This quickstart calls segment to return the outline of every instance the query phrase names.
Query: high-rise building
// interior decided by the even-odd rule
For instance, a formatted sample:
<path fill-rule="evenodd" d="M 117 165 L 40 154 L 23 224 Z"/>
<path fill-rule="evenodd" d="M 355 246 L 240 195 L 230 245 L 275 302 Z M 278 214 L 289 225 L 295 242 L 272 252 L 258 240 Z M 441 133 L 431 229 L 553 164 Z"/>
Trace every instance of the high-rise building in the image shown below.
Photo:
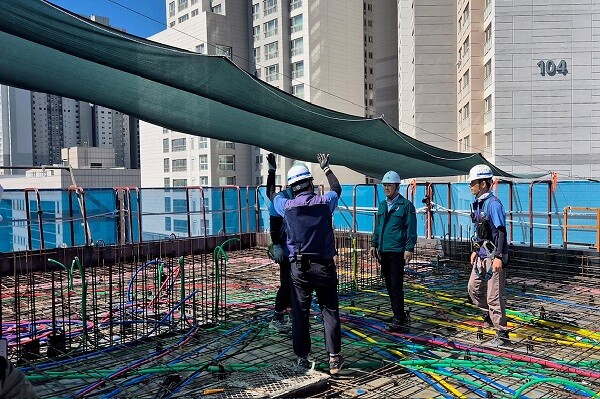
<path fill-rule="evenodd" d="M 595 67 L 600 49 L 596 21 L 600 19 L 600 3 L 555 2 L 538 4 L 534 2 L 510 3 L 492 0 L 478 1 L 460 0 L 456 9 L 457 33 L 457 70 L 458 94 L 457 101 L 459 150 L 476 151 L 485 150 L 484 155 L 502 169 L 516 173 L 536 173 L 554 171 L 566 176 L 600 179 L 600 100 L 597 89 L 599 80 Z"/>
<path fill-rule="evenodd" d="M 28 91 L 0 85 L 0 105 L 2 121 L 0 125 L 0 147 L 2 155 L 1 166 L 34 166 L 58 164 L 62 163 L 61 148 L 79 146 L 94 146 L 114 149 L 117 167 L 139 168 L 139 135 L 138 120 L 113 110 L 84 102 L 50 94 Z M 92 20 L 108 25 L 108 17 L 91 16 Z M 25 172 L 6 169 L 0 169 L 0 174 L 21 174 Z"/>
<path fill-rule="evenodd" d="M 31 92 L 3 85 L 0 85 L 0 152 L 2 155 L 0 159 L 0 166 L 23 166 L 32 165 L 33 161 L 32 118 Z M 10 170 L 0 169 L 0 174 L 10 174 Z"/>
<path fill-rule="evenodd" d="M 151 37 L 155 41 L 208 55 L 226 55 L 241 68 L 274 86 L 312 103 L 349 114 L 371 117 L 375 116 L 375 72 L 372 0 L 361 1 L 329 0 L 325 3 L 311 0 L 166 0 L 167 22 L 170 28 Z M 267 175 L 266 151 L 256 147 L 197 137 L 172 131 L 141 122 L 140 128 L 144 137 L 141 147 L 142 186 L 206 185 L 213 186 L 225 184 L 258 185 L 266 183 L 262 178 Z M 364 183 L 365 176 L 343 167 L 334 167 L 337 175 L 343 183 Z M 285 183 L 285 174 L 294 161 L 290 159 L 280 159 L 276 180 L 278 184 Z M 316 184 L 326 184 L 326 179 L 316 165 L 312 163 Z M 173 140 L 186 143 L 186 152 L 173 150 Z M 154 162 L 157 153 L 164 153 L 163 164 Z M 335 164 L 335 153 L 331 160 Z M 393 47 L 392 56 L 397 52 Z"/>
<path fill-rule="evenodd" d="M 456 106 L 455 75 L 455 19 L 453 15 L 457 2 L 450 0 L 440 0 L 433 2 L 428 2 L 409 0 L 399 0 L 398 4 L 399 72 L 399 127 L 402 132 L 419 140 L 438 147 L 450 150 L 456 150 L 456 119 L 453 111 Z"/>

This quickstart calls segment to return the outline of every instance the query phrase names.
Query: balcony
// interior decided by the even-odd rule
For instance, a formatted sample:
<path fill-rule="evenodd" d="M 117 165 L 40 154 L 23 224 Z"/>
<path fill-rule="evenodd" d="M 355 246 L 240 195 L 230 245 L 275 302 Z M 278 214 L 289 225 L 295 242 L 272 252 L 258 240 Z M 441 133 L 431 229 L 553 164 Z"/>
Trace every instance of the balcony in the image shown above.
<path fill-rule="evenodd" d="M 484 20 L 488 18 L 488 17 L 491 13 L 492 5 L 490 0 L 490 3 L 487 4 L 484 9 Z"/>
<path fill-rule="evenodd" d="M 465 129 L 466 127 L 470 126 L 471 122 L 470 120 L 470 116 L 467 117 L 460 121 L 459 126 L 459 131 L 461 131 Z"/>
<path fill-rule="evenodd" d="M 467 62 L 470 58 L 470 49 L 467 49 L 464 54 L 462 60 L 463 65 L 467 63 Z"/>
<path fill-rule="evenodd" d="M 492 81 L 492 75 L 490 74 L 484 78 L 483 85 L 484 83 L 484 89 L 486 89 L 491 85 Z"/>
<path fill-rule="evenodd" d="M 489 39 L 489 40 L 485 42 L 484 47 L 484 55 L 486 55 L 489 51 L 491 49 L 492 43 L 492 39 Z"/>
<path fill-rule="evenodd" d="M 492 118 L 492 114 L 491 109 L 484 112 L 484 123 L 488 123 Z"/>

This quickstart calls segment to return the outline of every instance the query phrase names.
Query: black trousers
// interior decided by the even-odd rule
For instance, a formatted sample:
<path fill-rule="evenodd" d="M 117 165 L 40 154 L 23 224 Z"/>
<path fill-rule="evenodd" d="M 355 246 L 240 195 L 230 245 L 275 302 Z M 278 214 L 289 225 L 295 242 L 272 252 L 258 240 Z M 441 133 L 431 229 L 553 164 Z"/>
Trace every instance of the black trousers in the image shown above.
<path fill-rule="evenodd" d="M 337 273 L 333 259 L 318 261 L 303 261 L 299 263 L 293 263 L 291 268 L 292 284 L 292 333 L 294 353 L 299 357 L 307 357 L 311 349 L 310 326 L 310 315 L 313 290 L 316 294 L 324 325 L 324 334 L 326 350 L 331 354 L 338 354 L 341 349 L 341 331 L 339 313 L 339 305 L 337 291 Z"/>
<path fill-rule="evenodd" d="M 281 313 L 285 311 L 289 307 L 291 307 L 291 266 L 290 261 L 286 258 L 285 262 L 279 265 L 280 269 L 280 286 L 277 292 L 275 302 L 275 311 Z"/>
<path fill-rule="evenodd" d="M 403 284 L 405 260 L 404 259 L 404 252 L 381 252 L 380 255 L 382 272 L 387 290 L 390 299 L 392 311 L 396 319 L 402 324 L 406 323 L 406 316 L 404 310 L 404 295 Z"/>

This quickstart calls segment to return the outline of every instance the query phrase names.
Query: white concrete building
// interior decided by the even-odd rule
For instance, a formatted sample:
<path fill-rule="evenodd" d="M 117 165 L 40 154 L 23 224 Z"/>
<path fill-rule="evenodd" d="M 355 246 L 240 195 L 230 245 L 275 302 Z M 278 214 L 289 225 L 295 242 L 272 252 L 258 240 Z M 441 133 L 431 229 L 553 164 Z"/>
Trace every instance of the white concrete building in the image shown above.
<path fill-rule="evenodd" d="M 402 0 L 398 2 L 399 62 L 399 123 L 400 131 L 419 140 L 438 147 L 450 150 L 456 150 L 456 119 L 453 111 L 456 106 L 455 73 L 455 19 L 452 15 L 457 3 L 450 0 L 426 1 Z"/>
<path fill-rule="evenodd" d="M 2 122 L 0 126 L 0 147 L 2 155 L 0 166 L 33 166 L 61 164 L 61 148 L 77 146 L 91 146 L 112 148 L 116 159 L 116 166 L 130 168 L 139 168 L 139 132 L 137 119 L 107 108 L 67 98 L 44 93 L 33 92 L 0 85 L 0 105 Z M 105 25 L 109 25 L 108 18 L 96 16 L 89 18 Z M 0 170 L 0 174 L 22 173 L 17 171 Z"/>
<path fill-rule="evenodd" d="M 25 166 L 33 164 L 32 116 L 31 99 L 31 92 L 3 85 L 0 85 L 0 166 L 8 166 L 21 165 Z M 0 175 L 10 174 L 10 170 L 6 169 L 0 169 Z"/>
<path fill-rule="evenodd" d="M 459 142 L 461 151 L 485 151 L 484 155 L 492 162 L 508 171 L 518 173 L 540 173 L 553 170 L 563 177 L 600 179 L 600 98 L 597 92 L 599 76 L 595 66 L 600 58 L 600 37 L 597 31 L 600 19 L 600 2 L 585 3 L 535 0 L 523 3 L 494 0 L 476 1 L 460 0 L 456 12 L 458 26 L 457 51 L 458 71 L 457 80 L 462 90 L 458 97 Z"/>
<path fill-rule="evenodd" d="M 218 54 L 227 55 L 239 66 L 272 85 L 318 105 L 355 115 L 374 116 L 374 67 L 372 23 L 372 2 L 330 0 L 326 4 L 309 0 L 212 0 L 166 0 L 167 21 L 170 28 L 153 36 L 151 40 L 210 55 Z M 265 184 L 264 177 L 267 173 L 266 152 L 253 146 L 219 143 L 211 139 L 201 139 L 142 123 L 140 127 L 143 137 L 141 155 L 143 168 L 142 185 L 146 187 L 174 186 L 183 184 L 216 186 L 226 184 L 236 184 L 240 186 Z M 333 167 L 342 183 L 364 183 L 364 176 L 342 167 Z M 183 158 L 173 153 L 172 148 L 165 152 L 168 140 L 186 140 L 185 171 L 182 170 Z M 276 180 L 278 184 L 285 183 L 285 174 L 294 161 L 289 159 L 280 159 Z M 317 165 L 311 164 L 317 184 L 327 184 Z M 161 152 L 165 155 L 162 164 L 152 161 Z M 173 171 L 173 160 L 177 160 L 177 171 Z"/>

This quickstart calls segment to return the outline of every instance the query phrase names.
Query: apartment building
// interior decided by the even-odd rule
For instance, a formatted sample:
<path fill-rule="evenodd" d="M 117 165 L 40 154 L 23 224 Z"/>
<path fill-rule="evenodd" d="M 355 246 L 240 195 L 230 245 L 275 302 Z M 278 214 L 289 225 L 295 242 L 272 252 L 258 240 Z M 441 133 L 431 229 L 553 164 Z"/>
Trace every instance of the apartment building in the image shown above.
<path fill-rule="evenodd" d="M 456 119 L 454 115 L 456 104 L 455 75 L 455 19 L 453 15 L 456 5 L 455 1 L 446 0 L 432 1 L 400 0 L 398 4 L 397 15 L 399 43 L 398 49 L 399 67 L 398 79 L 399 91 L 399 127 L 402 132 L 421 141 L 444 149 L 455 150 Z"/>
<path fill-rule="evenodd" d="M 1 166 L 32 166 L 62 164 L 61 149 L 66 147 L 83 146 L 92 146 L 114 149 L 117 167 L 139 168 L 139 135 L 138 120 L 111 109 L 72 99 L 44 93 L 33 92 L 0 85 L 0 103 L 1 113 L 0 136 Z M 89 19 L 109 26 L 109 18 L 93 16 Z M 0 174 L 22 174 L 23 172 L 6 170 L 0 170 Z"/>
<path fill-rule="evenodd" d="M 546 171 L 557 171 L 562 178 L 600 178 L 600 97 L 595 89 L 598 85 L 598 72 L 594 66 L 599 59 L 600 42 L 597 29 L 600 18 L 600 4 L 553 1 L 534 1 L 518 3 L 489 0 L 480 1 L 460 0 L 456 10 L 457 32 L 457 76 L 458 92 L 456 109 L 458 125 L 458 149 L 462 151 L 482 151 L 489 160 L 504 170 L 516 173 L 542 173 Z"/>
<path fill-rule="evenodd" d="M 152 40 L 208 55 L 226 55 L 241 68 L 274 86 L 312 103 L 350 114 L 371 117 L 375 114 L 375 90 L 373 16 L 371 2 L 332 0 L 325 3 L 308 0 L 166 0 L 167 23 L 170 28 L 151 37 Z M 266 184 L 264 177 L 267 173 L 266 150 L 237 143 L 226 143 L 170 131 L 144 123 L 140 126 L 145 139 L 142 144 L 142 185 L 157 187 L 183 184 L 215 186 L 234 183 L 240 186 Z M 166 152 L 167 141 L 172 145 L 172 140 L 186 141 L 185 174 L 178 165 L 178 174 L 173 171 L 173 160 L 183 165 L 183 160 L 170 149 Z M 364 183 L 364 176 L 343 167 L 334 167 L 335 172 L 343 183 Z M 285 173 L 295 160 L 281 158 L 278 167 L 277 184 L 285 183 Z M 311 164 L 317 184 L 326 184 L 326 179 L 317 166 Z M 148 160 L 162 152 L 164 156 L 162 165 Z"/>

